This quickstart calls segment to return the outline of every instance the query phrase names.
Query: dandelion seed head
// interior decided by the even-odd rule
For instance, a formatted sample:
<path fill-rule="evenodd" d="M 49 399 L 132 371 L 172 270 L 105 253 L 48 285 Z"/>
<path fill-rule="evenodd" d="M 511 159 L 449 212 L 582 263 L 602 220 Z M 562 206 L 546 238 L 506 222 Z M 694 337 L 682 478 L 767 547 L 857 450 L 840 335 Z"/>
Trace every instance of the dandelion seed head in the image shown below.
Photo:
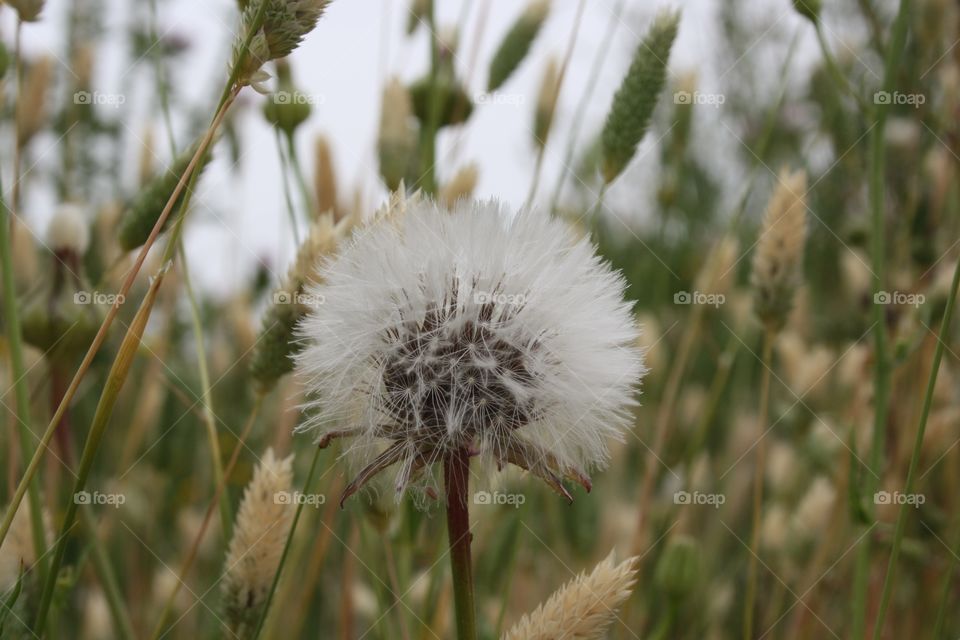
<path fill-rule="evenodd" d="M 323 301 L 299 326 L 300 335 L 308 344 L 297 358 L 298 371 L 310 395 L 308 420 L 301 428 L 323 435 L 344 430 L 358 436 L 351 448 L 376 471 L 399 462 L 396 486 L 400 492 L 445 452 L 464 447 L 484 458 L 490 468 L 512 463 L 532 471 L 559 490 L 559 475 L 585 482 L 585 471 L 608 461 L 607 440 L 620 437 L 630 422 L 636 387 L 645 370 L 637 341 L 639 332 L 624 296 L 624 280 L 597 257 L 588 241 L 577 238 L 564 223 L 527 210 L 512 216 L 495 201 L 479 203 L 461 201 L 448 211 L 429 201 L 414 201 L 403 216 L 364 229 L 336 258 L 320 266 L 318 284 L 306 290 Z"/>

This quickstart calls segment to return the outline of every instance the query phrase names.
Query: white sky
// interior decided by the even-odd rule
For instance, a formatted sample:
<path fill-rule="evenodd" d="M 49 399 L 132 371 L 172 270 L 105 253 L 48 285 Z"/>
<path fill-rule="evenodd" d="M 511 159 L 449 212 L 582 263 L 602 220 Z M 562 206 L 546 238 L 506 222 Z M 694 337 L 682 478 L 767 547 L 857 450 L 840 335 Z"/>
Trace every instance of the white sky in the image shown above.
<path fill-rule="evenodd" d="M 385 195 L 378 179 L 375 146 L 383 81 L 390 74 L 411 81 L 424 73 L 428 65 L 426 34 L 422 28 L 413 39 L 405 37 L 408 0 L 334 0 L 318 27 L 290 59 L 297 86 L 320 102 L 298 134 L 298 149 L 310 175 L 314 135 L 321 132 L 331 137 L 343 198 L 359 189 L 368 208 L 375 208 Z M 239 176 L 229 173 L 226 149 L 222 143 L 213 166 L 205 173 L 187 239 L 196 279 L 214 293 L 241 283 L 259 258 L 266 258 L 282 274 L 293 253 L 273 133 L 260 116 L 261 97 L 248 90 L 240 128 L 244 147 Z M 564 56 L 579 0 L 554 0 L 551 15 L 526 62 L 500 91 L 518 96 L 520 104 L 488 104 L 478 107 L 467 128 L 441 137 L 438 175 L 443 179 L 471 160 L 480 166 L 479 197 L 499 197 L 519 207 L 524 201 L 532 180 L 535 156 L 530 133 L 536 94 L 548 55 Z M 583 136 L 593 136 L 601 125 L 612 96 L 651 17 L 659 7 L 684 7 L 679 37 L 671 59 L 671 72 L 699 70 L 701 91 L 721 92 L 725 82 L 735 81 L 736 69 L 714 72 L 716 53 L 712 48 L 716 2 L 703 0 L 625 1 L 626 7 L 588 109 Z M 222 80 L 236 16 L 234 0 L 161 0 L 159 32 L 186 38 L 192 46 L 170 71 L 183 101 L 195 109 L 210 102 Z M 130 69 L 124 32 L 130 21 L 132 0 L 105 0 L 109 36 L 100 44 L 95 71 L 97 88 L 104 92 L 129 92 L 133 95 L 119 109 L 130 145 L 124 184 L 134 185 L 139 143 L 148 121 L 149 72 L 145 63 Z M 570 122 L 619 0 L 588 0 L 548 149 L 539 200 L 548 200 L 560 171 Z M 455 24 L 466 2 L 470 8 L 467 30 L 462 34 L 457 66 L 462 76 L 468 71 L 478 14 L 485 2 L 489 13 L 475 68 L 469 75 L 469 93 L 476 95 L 485 89 L 488 62 L 508 27 L 525 6 L 524 0 L 437 0 L 440 26 Z M 24 27 L 24 46 L 28 55 L 63 53 L 62 34 L 67 0 L 48 0 L 44 22 Z M 612 189 L 608 199 L 625 216 L 642 217 L 644 202 L 634 201 L 637 186 L 654 182 L 655 151 L 626 178 L 634 183 Z M 25 210 L 29 224 L 41 235 L 54 204 L 41 194 L 30 194 Z M 787 0 L 764 0 L 756 5 L 791 32 L 801 24 Z M 37 141 L 40 166 L 46 151 L 53 155 L 55 139 Z M 8 9 L 0 21 L 4 40 L 10 42 L 12 26 Z M 157 153 L 166 160 L 165 131 L 156 130 Z M 732 149 L 737 140 L 719 134 L 716 149 Z M 701 106 L 706 118 L 723 118 L 721 107 Z M 647 138 L 640 155 L 655 147 Z M 9 185 L 9 167 L 4 162 L 5 186 Z"/>

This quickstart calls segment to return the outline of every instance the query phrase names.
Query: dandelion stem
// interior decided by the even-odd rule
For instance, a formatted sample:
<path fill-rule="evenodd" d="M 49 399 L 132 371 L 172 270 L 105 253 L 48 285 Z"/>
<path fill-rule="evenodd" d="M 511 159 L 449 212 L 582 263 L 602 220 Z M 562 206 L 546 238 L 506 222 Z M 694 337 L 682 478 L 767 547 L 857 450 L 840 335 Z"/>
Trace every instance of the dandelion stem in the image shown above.
<path fill-rule="evenodd" d="M 305 501 L 300 499 L 286 539 L 280 561 L 274 574 L 270 589 L 264 602 L 252 640 L 259 638 L 270 610 L 270 606 L 286 561 L 289 555 L 296 529 L 304 507 Z M 318 446 L 315 451 L 307 477 L 304 484 L 304 495 L 310 490 L 315 476 L 320 455 L 323 449 Z"/>
<path fill-rule="evenodd" d="M 747 586 L 744 609 L 744 640 L 752 640 L 753 634 L 754 611 L 758 576 L 758 558 L 763 494 L 766 460 L 766 438 L 771 372 L 771 364 L 772 348 L 775 332 L 770 326 L 764 330 L 762 361 L 762 376 L 758 417 L 758 435 L 756 460 L 754 472 L 751 539 Z"/>
<path fill-rule="evenodd" d="M 917 429 L 903 492 L 908 495 L 912 493 L 915 476 L 919 460 L 926 427 L 933 401 L 934 391 L 944 351 L 946 335 L 949 330 L 956 301 L 958 286 L 960 282 L 960 260 L 958 260 L 953 277 L 950 292 L 941 322 L 940 330 L 937 336 L 934 356 L 924 398 L 920 420 Z M 873 633 L 874 640 L 881 638 L 884 625 L 885 616 L 891 593 L 896 566 L 901 548 L 908 511 L 913 506 L 904 501 L 900 507 L 894 534 L 893 542 Z"/>
<path fill-rule="evenodd" d="M 469 454 L 465 446 L 447 454 L 444 460 L 444 473 L 446 493 L 447 524 L 449 541 L 456 616 L 457 636 L 458 640 L 476 640 L 477 636 L 471 556 L 471 539 L 468 500 Z"/>

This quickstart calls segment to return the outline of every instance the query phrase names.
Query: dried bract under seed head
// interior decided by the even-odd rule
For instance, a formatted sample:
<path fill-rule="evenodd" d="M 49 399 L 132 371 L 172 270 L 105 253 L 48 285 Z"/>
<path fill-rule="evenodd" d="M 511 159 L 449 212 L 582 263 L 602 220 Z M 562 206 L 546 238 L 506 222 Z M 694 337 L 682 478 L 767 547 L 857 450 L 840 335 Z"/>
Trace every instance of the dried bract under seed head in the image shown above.
<path fill-rule="evenodd" d="M 754 287 L 754 301 L 756 314 L 766 326 L 778 331 L 784 323 L 793 303 L 794 294 L 801 280 L 802 257 L 806 236 L 806 205 L 807 177 L 804 171 L 790 172 L 784 169 L 778 177 L 778 185 L 768 205 L 753 259 L 751 281 Z"/>
<path fill-rule="evenodd" d="M 322 443 L 338 435 L 357 435 L 352 451 L 370 462 L 344 494 L 346 498 L 379 471 L 399 462 L 395 485 L 400 494 L 418 474 L 452 451 L 467 449 L 495 467 L 511 463 L 532 471 L 569 499 L 563 476 L 589 487 L 586 471 L 607 461 L 607 438 L 620 436 L 630 422 L 635 388 L 644 371 L 633 315 L 623 299 L 624 281 L 596 256 L 588 241 L 577 238 L 564 223 L 526 210 L 510 217 L 499 203 L 460 201 L 450 212 L 426 201 L 411 203 L 404 217 L 374 225 L 357 234 L 356 241 L 320 269 L 321 285 L 307 288 L 307 295 L 322 296 L 324 304 L 310 311 L 298 331 L 309 344 L 297 358 L 299 373 L 312 398 L 308 405 L 312 417 L 301 429 L 317 430 Z"/>

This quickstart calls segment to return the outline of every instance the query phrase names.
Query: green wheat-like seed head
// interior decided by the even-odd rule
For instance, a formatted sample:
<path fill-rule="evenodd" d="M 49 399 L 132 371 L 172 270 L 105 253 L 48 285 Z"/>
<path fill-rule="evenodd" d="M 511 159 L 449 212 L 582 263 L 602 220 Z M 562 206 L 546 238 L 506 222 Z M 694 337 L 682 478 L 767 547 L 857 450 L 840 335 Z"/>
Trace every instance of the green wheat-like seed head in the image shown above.
<path fill-rule="evenodd" d="M 297 48 L 307 34 L 313 30 L 331 0 L 262 0 L 268 4 L 263 10 L 263 18 L 259 28 L 251 40 L 246 57 L 242 56 L 244 43 L 261 9 L 260 3 L 249 2 L 243 12 L 241 22 L 243 26 L 234 45 L 234 65 L 238 65 L 243 57 L 243 62 L 239 75 L 241 84 L 249 84 L 265 62 L 285 57 Z"/>
<path fill-rule="evenodd" d="M 646 131 L 658 98 L 664 85 L 668 58 L 678 30 L 680 13 L 669 11 L 658 15 L 645 38 L 638 48 L 631 65 L 615 96 L 602 133 L 603 160 L 602 169 L 605 182 L 610 183 L 623 171 L 635 154 L 638 145 Z"/>
<path fill-rule="evenodd" d="M 793 0 L 793 4 L 795 9 L 798 13 L 812 22 L 817 24 L 822 4 L 820 0 Z"/>
<path fill-rule="evenodd" d="M 197 142 L 177 157 L 166 171 L 154 177 L 138 195 L 120 222 L 118 235 L 120 246 L 126 251 L 130 251 L 144 244 L 151 232 L 197 149 Z M 184 188 L 178 197 L 164 225 L 164 230 L 175 217 L 188 189 Z M 197 167 L 196 172 L 202 172 L 212 155 L 208 152 L 202 165 Z"/>
<path fill-rule="evenodd" d="M 489 71 L 488 91 L 493 92 L 502 86 L 520 65 L 526 57 L 544 22 L 549 12 L 549 3 L 545 0 L 535 0 L 515 22 L 504 38 L 492 60 Z"/>

